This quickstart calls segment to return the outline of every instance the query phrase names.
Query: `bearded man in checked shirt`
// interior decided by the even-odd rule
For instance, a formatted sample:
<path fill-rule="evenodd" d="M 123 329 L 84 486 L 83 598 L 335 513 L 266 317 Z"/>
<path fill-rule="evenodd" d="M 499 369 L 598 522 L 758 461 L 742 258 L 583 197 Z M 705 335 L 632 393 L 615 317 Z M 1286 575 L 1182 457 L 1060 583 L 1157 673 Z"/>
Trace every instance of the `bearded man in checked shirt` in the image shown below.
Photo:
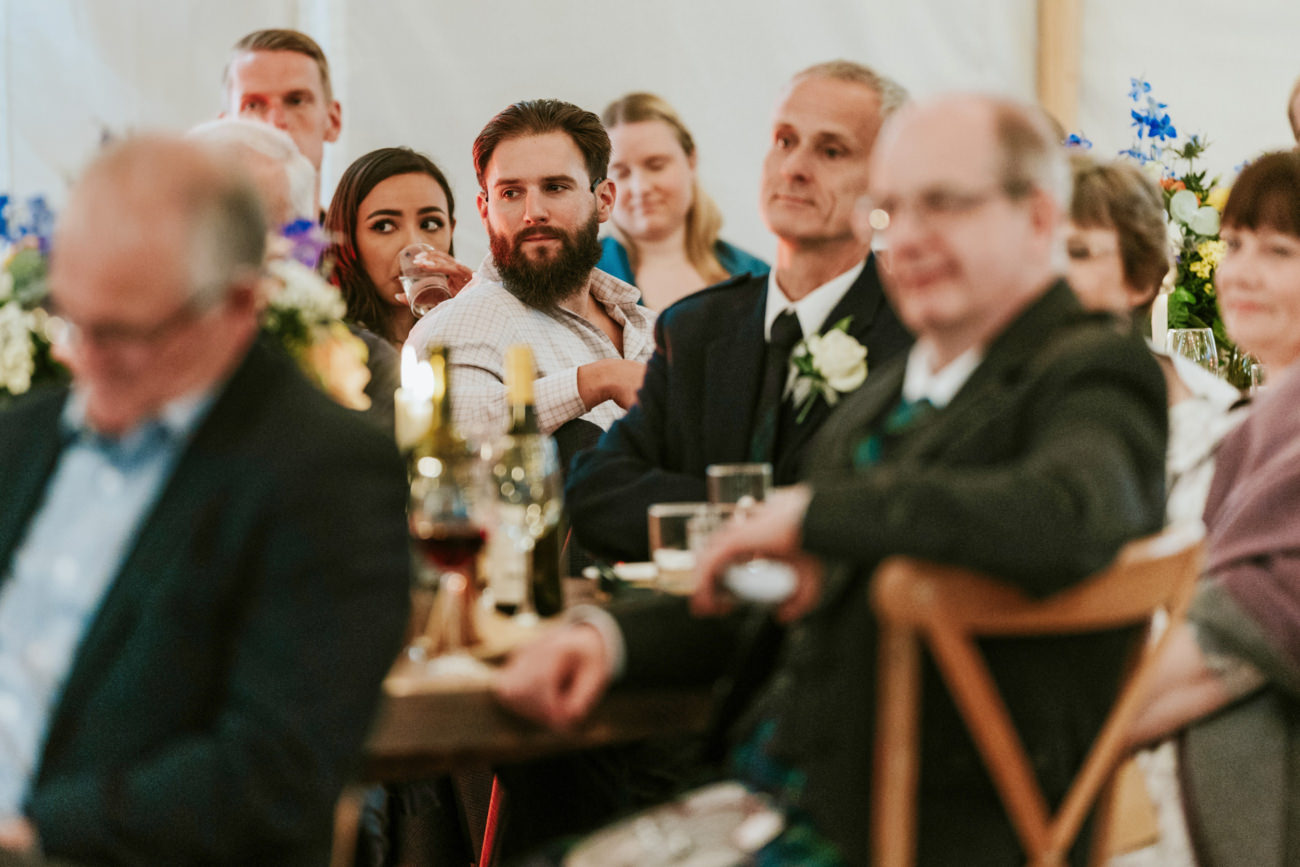
<path fill-rule="evenodd" d="M 505 428 L 504 354 L 507 347 L 520 342 L 531 346 L 537 368 L 535 394 L 538 423 L 543 432 L 551 432 L 580 417 L 604 431 L 634 403 L 653 347 L 654 312 L 638 305 L 639 290 L 594 268 L 601 255 L 597 227 L 610 217 L 617 191 L 606 175 L 610 151 L 609 139 L 597 115 L 563 101 L 547 99 L 515 103 L 493 117 L 474 142 L 473 153 L 480 191 L 475 202 L 489 236 L 491 253 L 462 292 L 417 323 L 408 340 L 422 357 L 433 344 L 449 347 L 456 426 L 471 436 L 494 435 Z"/>

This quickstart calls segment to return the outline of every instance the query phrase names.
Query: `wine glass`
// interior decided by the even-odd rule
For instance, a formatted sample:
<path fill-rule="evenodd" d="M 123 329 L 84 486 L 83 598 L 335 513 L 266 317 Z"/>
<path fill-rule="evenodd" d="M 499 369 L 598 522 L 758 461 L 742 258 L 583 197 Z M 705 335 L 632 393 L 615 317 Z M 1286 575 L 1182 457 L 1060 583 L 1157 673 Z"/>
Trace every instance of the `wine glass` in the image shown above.
<path fill-rule="evenodd" d="M 430 581 L 427 573 L 417 574 L 417 590 L 429 591 L 437 585 L 426 615 L 421 611 L 420 632 L 407 652 L 412 658 L 440 671 L 467 671 L 478 666 L 466 648 L 475 641 L 473 614 L 474 585 L 468 572 L 487 539 L 488 501 L 480 467 L 472 454 L 449 457 L 425 456 L 417 460 L 410 490 L 409 522 L 411 537 L 427 562 L 436 569 L 436 579 Z"/>
<path fill-rule="evenodd" d="M 1171 355 L 1179 355 L 1185 357 L 1213 373 L 1218 373 L 1218 356 L 1212 329 L 1208 328 L 1190 328 L 1188 329 L 1169 329 L 1166 334 L 1166 351 Z"/>
<path fill-rule="evenodd" d="M 497 505 L 496 514 L 497 528 L 511 539 L 524 562 L 522 595 L 514 620 L 522 625 L 534 625 L 538 619 L 533 596 L 534 573 L 533 550 L 539 540 L 559 524 L 563 508 L 563 483 L 557 449 L 551 438 L 541 434 L 505 434 L 490 448 L 491 486 L 495 489 Z"/>

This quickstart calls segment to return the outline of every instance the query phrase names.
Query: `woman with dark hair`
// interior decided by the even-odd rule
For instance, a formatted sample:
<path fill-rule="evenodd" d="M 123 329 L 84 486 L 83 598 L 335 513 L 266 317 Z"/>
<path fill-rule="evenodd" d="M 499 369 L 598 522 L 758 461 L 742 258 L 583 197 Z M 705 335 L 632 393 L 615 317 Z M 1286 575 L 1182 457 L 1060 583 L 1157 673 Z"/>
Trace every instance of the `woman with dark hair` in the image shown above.
<path fill-rule="evenodd" d="M 442 171 L 427 157 L 406 147 L 390 147 L 372 151 L 355 160 L 345 171 L 336 188 L 324 224 L 334 243 L 328 252 L 335 260 L 333 279 L 346 300 L 348 320 L 399 346 L 417 320 L 407 303 L 400 282 L 399 252 L 411 243 L 426 243 L 435 249 L 434 264 L 445 267 L 454 296 L 471 278 L 472 272 L 453 258 L 454 196 Z"/>
<path fill-rule="evenodd" d="M 1300 862 L 1300 686 L 1300 422 L 1295 408 L 1300 399 L 1300 152 L 1268 154 L 1247 167 L 1236 181 L 1224 210 L 1221 237 L 1227 248 L 1214 278 L 1225 325 L 1233 340 L 1262 361 L 1270 377 L 1249 418 L 1223 441 L 1204 514 L 1207 531 L 1205 573 L 1185 625 L 1174 633 L 1153 679 L 1148 702 L 1134 726 L 1132 741 L 1142 744 L 1179 733 L 1183 801 L 1200 864 L 1282 865 Z"/>
<path fill-rule="evenodd" d="M 765 274 L 769 269 L 766 263 L 718 238 L 723 219 L 717 205 L 700 187 L 696 171 L 697 157 L 694 140 L 675 110 L 663 99 L 650 93 L 631 93 L 608 105 L 600 117 L 609 134 L 612 150 L 608 174 L 618 190 L 611 223 L 612 235 L 602 240 L 603 253 L 598 268 L 641 289 L 643 304 L 658 311 L 691 292 L 740 273 Z"/>

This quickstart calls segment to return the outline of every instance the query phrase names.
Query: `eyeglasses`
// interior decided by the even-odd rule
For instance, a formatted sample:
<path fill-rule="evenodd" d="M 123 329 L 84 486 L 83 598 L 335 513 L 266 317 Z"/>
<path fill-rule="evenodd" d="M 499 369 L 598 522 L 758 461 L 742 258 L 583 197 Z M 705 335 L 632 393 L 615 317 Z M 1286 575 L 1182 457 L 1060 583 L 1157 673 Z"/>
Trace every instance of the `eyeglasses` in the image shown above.
<path fill-rule="evenodd" d="M 122 323 L 82 324 L 55 308 L 52 315 L 62 324 L 55 327 L 54 341 L 65 345 L 92 344 L 102 351 L 119 353 L 146 350 L 155 346 L 180 328 L 196 320 L 219 305 L 222 299 L 215 301 L 199 301 L 191 299 L 184 302 L 174 311 L 155 323 L 147 325 L 126 324 Z"/>
<path fill-rule="evenodd" d="M 1068 256 L 1071 260 L 1081 262 L 1093 261 L 1113 257 L 1119 254 L 1118 245 L 1103 245 L 1091 246 L 1086 243 L 1075 241 L 1067 241 L 1066 250 Z"/>
<path fill-rule="evenodd" d="M 887 198 L 877 201 L 867 198 L 858 205 L 868 211 L 867 222 L 876 233 L 885 233 L 903 214 L 910 214 L 920 224 L 928 228 L 936 228 L 950 224 L 971 213 L 996 198 L 1005 197 L 1013 201 L 1024 197 L 1031 191 L 1031 187 L 1021 182 L 1009 182 L 994 185 L 980 190 L 964 190 L 943 186 L 933 187 L 908 198 Z"/>

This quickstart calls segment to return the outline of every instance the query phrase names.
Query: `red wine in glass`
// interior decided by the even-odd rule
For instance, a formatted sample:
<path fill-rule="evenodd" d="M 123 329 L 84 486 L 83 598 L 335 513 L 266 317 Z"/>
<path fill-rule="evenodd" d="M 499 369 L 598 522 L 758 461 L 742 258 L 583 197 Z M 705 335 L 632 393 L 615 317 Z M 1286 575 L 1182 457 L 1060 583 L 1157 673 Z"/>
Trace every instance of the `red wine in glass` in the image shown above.
<path fill-rule="evenodd" d="M 471 522 L 463 521 L 444 522 L 440 521 L 422 522 L 412 528 L 416 543 L 427 559 L 440 568 L 451 571 L 462 571 L 470 564 L 483 548 L 486 540 L 485 528 Z"/>

